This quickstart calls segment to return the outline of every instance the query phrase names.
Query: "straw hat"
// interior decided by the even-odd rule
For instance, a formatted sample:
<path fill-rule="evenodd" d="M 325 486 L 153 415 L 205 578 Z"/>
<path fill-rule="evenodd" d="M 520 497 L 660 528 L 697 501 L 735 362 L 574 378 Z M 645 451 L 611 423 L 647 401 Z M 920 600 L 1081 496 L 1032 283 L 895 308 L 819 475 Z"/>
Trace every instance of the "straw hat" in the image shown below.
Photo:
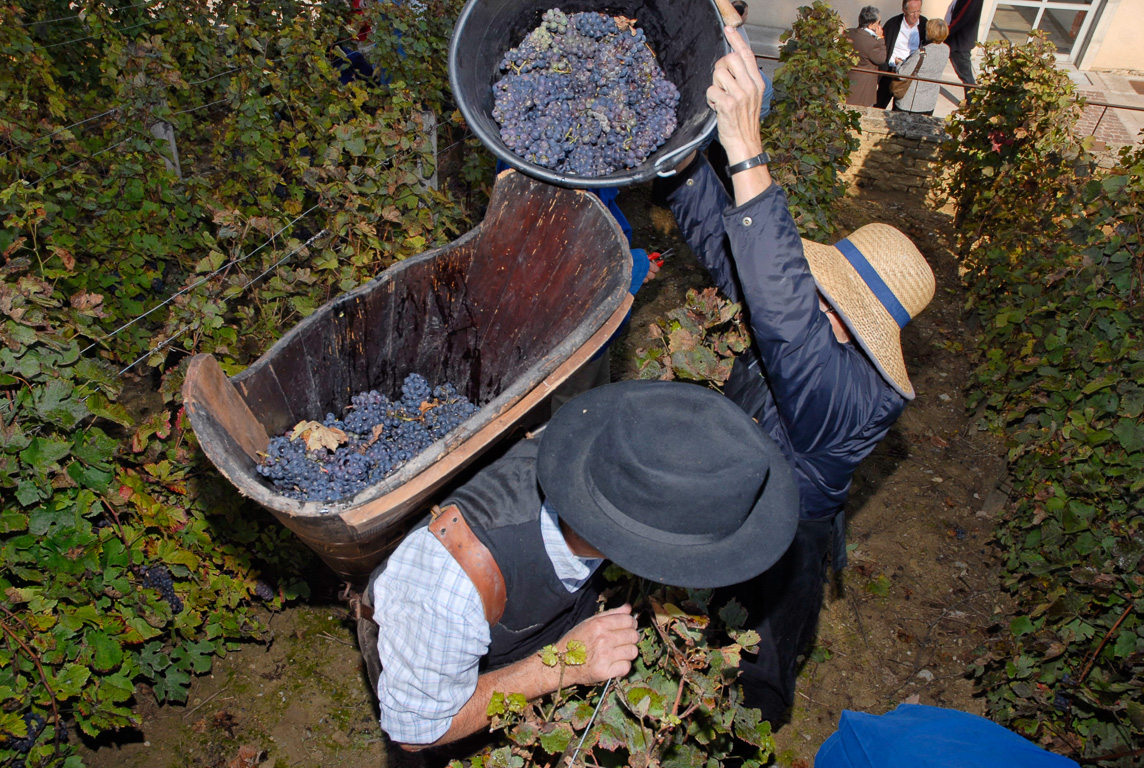
<path fill-rule="evenodd" d="M 935 279 L 931 268 L 911 240 L 897 229 L 885 224 L 867 224 L 832 246 L 803 240 L 805 254 L 819 289 L 885 379 L 906 399 L 913 399 L 915 393 L 908 376 L 900 341 L 900 330 L 925 308 L 934 295 Z"/>

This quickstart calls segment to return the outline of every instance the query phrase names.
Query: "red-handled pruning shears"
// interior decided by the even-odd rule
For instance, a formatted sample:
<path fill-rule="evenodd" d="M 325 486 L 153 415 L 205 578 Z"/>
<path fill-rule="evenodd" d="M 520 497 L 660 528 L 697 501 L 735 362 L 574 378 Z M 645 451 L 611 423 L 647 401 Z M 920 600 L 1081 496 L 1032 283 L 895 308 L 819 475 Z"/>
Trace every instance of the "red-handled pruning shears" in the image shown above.
<path fill-rule="evenodd" d="M 663 265 L 666 258 L 674 253 L 674 248 L 670 248 L 663 252 L 652 252 L 648 253 L 648 259 L 658 267 L 662 268 Z"/>

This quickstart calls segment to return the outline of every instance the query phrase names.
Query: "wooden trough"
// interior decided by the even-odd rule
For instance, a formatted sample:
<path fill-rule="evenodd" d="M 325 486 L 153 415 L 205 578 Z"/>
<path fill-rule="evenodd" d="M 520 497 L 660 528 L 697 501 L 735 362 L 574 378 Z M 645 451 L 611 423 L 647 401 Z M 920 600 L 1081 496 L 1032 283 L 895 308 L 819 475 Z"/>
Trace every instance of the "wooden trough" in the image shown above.
<path fill-rule="evenodd" d="M 264 506 L 315 550 L 336 573 L 353 583 L 361 583 L 446 488 L 452 477 L 486 450 L 606 343 L 630 309 L 631 254 L 617 223 L 593 194 L 543 184 L 511 170 L 498 177 L 484 222 L 451 244 L 400 262 L 370 282 L 335 299 L 297 325 L 246 370 L 228 379 L 211 354 L 192 359 L 183 390 L 187 414 L 208 458 L 242 493 Z M 481 408 L 462 426 L 378 484 L 340 502 L 301 502 L 281 495 L 256 472 L 255 463 L 270 439 L 302 421 L 341 413 L 354 394 L 371 389 L 398 396 L 404 376 L 415 371 L 435 385 L 448 381 Z"/>

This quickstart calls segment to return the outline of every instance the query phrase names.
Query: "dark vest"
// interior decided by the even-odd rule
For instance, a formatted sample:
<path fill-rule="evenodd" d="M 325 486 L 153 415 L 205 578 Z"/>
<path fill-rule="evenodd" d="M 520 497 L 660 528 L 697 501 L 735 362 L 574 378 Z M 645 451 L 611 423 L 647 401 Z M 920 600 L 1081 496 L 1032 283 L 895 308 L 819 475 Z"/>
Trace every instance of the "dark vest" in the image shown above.
<path fill-rule="evenodd" d="M 595 612 L 597 592 L 594 578 L 576 593 L 569 593 L 557 577 L 542 541 L 539 516 L 543 500 L 535 473 L 540 438 L 520 442 L 441 503 L 442 508 L 456 504 L 475 535 L 488 547 L 502 572 L 506 587 L 506 606 L 501 620 L 491 628 L 491 642 L 488 654 L 481 660 L 482 671 L 497 668 L 519 660 L 558 640 L 577 624 Z"/>

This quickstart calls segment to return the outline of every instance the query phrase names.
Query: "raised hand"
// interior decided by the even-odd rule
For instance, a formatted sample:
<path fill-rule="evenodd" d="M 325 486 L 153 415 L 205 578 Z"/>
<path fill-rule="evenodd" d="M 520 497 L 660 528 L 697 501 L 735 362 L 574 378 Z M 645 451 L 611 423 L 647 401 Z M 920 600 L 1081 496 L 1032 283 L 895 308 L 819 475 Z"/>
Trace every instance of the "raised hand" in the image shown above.
<path fill-rule="evenodd" d="M 719 138 L 726 151 L 730 165 L 754 156 L 762 151 L 759 129 L 759 116 L 765 85 L 749 45 L 734 28 L 726 26 L 724 33 L 733 50 L 716 63 L 712 84 L 706 91 L 707 102 L 717 114 Z"/>
<path fill-rule="evenodd" d="M 566 648 L 569 640 L 576 640 L 584 644 L 587 650 L 587 659 L 584 665 L 566 667 L 565 682 L 590 685 L 602 682 L 613 677 L 622 677 L 630 671 L 631 663 L 638 654 L 637 644 L 640 638 L 636 621 L 628 604 L 617 608 L 599 613 L 581 622 L 563 637 L 557 647 Z"/>

